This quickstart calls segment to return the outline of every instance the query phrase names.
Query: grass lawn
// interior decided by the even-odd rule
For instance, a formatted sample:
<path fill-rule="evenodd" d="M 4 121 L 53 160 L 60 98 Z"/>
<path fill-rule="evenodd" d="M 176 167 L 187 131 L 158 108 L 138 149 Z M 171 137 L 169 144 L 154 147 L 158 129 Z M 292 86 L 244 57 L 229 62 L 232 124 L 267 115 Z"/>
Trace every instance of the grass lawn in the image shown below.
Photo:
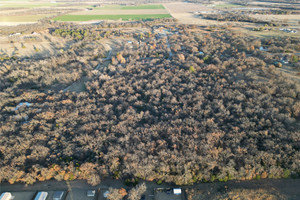
<path fill-rule="evenodd" d="M 171 18 L 173 17 L 169 14 L 145 14 L 143 15 L 67 15 L 61 16 L 54 18 L 54 21 L 80 21 L 99 20 L 117 20 L 121 19 L 125 21 L 132 20 L 139 20 L 154 19 L 167 18 Z"/>
<path fill-rule="evenodd" d="M 162 5 L 154 5 L 148 4 L 150 5 L 141 5 L 129 6 L 113 5 L 107 5 L 103 7 L 95 8 L 96 9 L 109 9 L 124 10 L 128 10 L 145 9 L 164 9 L 166 8 Z"/>
<path fill-rule="evenodd" d="M 48 16 L 50 16 L 45 14 L 43 15 L 32 15 L 16 16 L 3 16 L 0 18 L 0 22 L 35 22 L 39 20 Z"/>

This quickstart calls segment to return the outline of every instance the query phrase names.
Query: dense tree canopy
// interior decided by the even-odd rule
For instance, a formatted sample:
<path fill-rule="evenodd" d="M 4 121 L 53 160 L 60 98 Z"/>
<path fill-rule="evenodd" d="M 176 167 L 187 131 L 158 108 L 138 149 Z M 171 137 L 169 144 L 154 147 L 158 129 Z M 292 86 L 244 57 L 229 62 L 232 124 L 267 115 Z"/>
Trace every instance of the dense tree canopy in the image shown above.
<path fill-rule="evenodd" d="M 43 181 L 53 178 L 60 180 L 86 179 L 92 184 L 98 184 L 101 177 L 110 176 L 117 178 L 134 177 L 149 180 L 172 182 L 179 184 L 191 184 L 198 181 L 226 181 L 231 179 L 276 178 L 300 174 L 300 134 L 299 130 L 300 110 L 300 84 L 279 72 L 272 63 L 278 59 L 272 52 L 299 51 L 299 41 L 289 38 L 273 39 L 259 39 L 233 33 L 225 29 L 213 32 L 201 31 L 198 27 L 181 25 L 155 26 L 149 25 L 149 30 L 141 34 L 129 33 L 86 30 L 78 31 L 73 28 L 67 31 L 54 31 L 53 34 L 70 33 L 74 32 L 85 34 L 83 38 L 71 38 L 78 42 L 71 50 L 62 54 L 56 58 L 37 61 L 4 60 L 1 65 L 0 88 L 0 181 L 32 183 L 37 180 Z M 121 36 L 134 38 L 135 49 L 125 48 L 113 56 L 109 65 L 95 72 L 92 62 L 101 63 L 105 53 L 102 46 L 93 44 L 91 40 L 97 38 L 101 40 L 104 36 L 112 38 Z M 67 86 L 85 77 L 85 89 L 77 93 L 62 90 Z M 268 48 L 269 52 L 258 50 L 262 46 Z M 165 30 L 168 34 L 159 34 L 156 30 Z"/>

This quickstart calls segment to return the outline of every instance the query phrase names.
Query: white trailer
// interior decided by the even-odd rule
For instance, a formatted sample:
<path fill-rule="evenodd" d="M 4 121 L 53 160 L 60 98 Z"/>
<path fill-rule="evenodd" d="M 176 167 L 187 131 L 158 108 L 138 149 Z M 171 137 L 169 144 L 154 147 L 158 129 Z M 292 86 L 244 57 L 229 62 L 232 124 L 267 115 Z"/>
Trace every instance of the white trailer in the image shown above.
<path fill-rule="evenodd" d="M 12 196 L 10 192 L 5 192 L 1 194 L 0 199 L 1 200 L 11 200 L 12 198 Z"/>
<path fill-rule="evenodd" d="M 48 196 L 48 192 L 45 192 L 41 191 L 43 192 L 38 192 L 34 200 L 46 200 L 47 196 Z"/>

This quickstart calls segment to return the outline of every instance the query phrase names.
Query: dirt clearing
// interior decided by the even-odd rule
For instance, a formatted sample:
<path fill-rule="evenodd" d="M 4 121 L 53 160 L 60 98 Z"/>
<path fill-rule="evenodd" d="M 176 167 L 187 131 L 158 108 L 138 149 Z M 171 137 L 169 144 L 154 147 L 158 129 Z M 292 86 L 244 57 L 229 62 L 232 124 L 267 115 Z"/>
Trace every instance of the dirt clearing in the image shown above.
<path fill-rule="evenodd" d="M 226 22 L 218 22 L 211 20 L 207 20 L 203 19 L 195 13 L 199 12 L 203 12 L 212 11 L 212 9 L 205 6 L 201 4 L 191 3 L 181 2 L 177 2 L 175 3 L 167 3 L 163 4 L 164 6 L 171 15 L 179 21 L 179 23 L 188 24 L 192 24 L 209 25 L 226 24 Z"/>

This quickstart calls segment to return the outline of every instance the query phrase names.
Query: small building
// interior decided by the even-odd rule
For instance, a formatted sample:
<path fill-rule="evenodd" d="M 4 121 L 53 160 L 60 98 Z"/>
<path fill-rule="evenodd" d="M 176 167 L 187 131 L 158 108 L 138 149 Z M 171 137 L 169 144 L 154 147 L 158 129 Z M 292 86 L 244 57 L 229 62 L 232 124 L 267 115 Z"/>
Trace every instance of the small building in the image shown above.
<path fill-rule="evenodd" d="M 90 197 L 94 197 L 95 195 L 95 190 L 88 190 L 87 192 L 87 196 Z"/>
<path fill-rule="evenodd" d="M 64 193 L 64 191 L 55 191 L 53 195 L 53 200 L 62 200 Z"/>
<path fill-rule="evenodd" d="M 43 192 L 38 192 L 34 200 L 46 200 L 47 196 L 48 196 L 48 192 L 47 192 L 41 191 Z"/>
<path fill-rule="evenodd" d="M 31 103 L 27 102 L 23 102 L 19 103 L 16 107 L 15 110 L 17 110 L 21 107 L 23 106 L 30 107 L 31 105 Z"/>
<path fill-rule="evenodd" d="M 181 195 L 182 191 L 181 192 L 181 188 L 174 188 L 173 191 L 174 194 L 177 195 Z"/>
<path fill-rule="evenodd" d="M 259 49 L 259 50 L 263 51 L 267 51 L 268 48 L 266 47 L 261 46 Z"/>
<path fill-rule="evenodd" d="M 5 192 L 1 194 L 0 199 L 1 200 L 9 200 L 13 199 L 13 198 L 10 192 Z"/>
<path fill-rule="evenodd" d="M 109 191 L 105 191 L 103 194 L 103 197 L 106 198 L 108 197 L 109 193 Z"/>

